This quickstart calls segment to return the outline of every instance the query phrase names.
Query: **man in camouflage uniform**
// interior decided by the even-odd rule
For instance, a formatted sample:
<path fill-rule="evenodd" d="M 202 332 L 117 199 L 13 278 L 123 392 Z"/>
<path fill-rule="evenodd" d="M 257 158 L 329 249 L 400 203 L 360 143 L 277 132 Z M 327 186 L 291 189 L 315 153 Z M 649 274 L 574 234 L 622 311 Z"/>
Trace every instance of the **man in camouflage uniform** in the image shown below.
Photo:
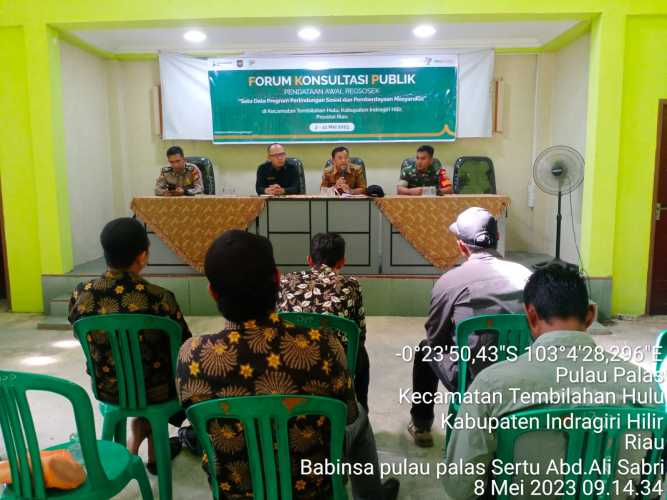
<path fill-rule="evenodd" d="M 358 166 L 349 163 L 349 151 L 345 146 L 340 146 L 333 149 L 331 165 L 325 167 L 322 178 L 321 184 L 321 188 L 328 188 L 335 187 L 338 193 L 357 194 L 365 194 L 366 186 L 366 181 L 362 169 Z"/>
<path fill-rule="evenodd" d="M 453 192 L 451 180 L 447 177 L 446 170 L 442 166 L 434 164 L 434 150 L 431 146 L 423 145 L 418 148 L 414 162 L 405 161 L 401 168 L 400 179 L 397 188 L 398 195 L 409 195 L 418 196 L 423 194 L 423 187 L 436 187 L 438 195 L 449 194 Z"/>
<path fill-rule="evenodd" d="M 166 154 L 170 165 L 162 168 L 160 175 L 156 181 L 155 192 L 156 196 L 178 196 L 199 194 L 203 193 L 203 185 L 201 173 L 196 165 L 186 162 L 184 157 L 182 148 L 178 146 L 173 146 L 168 149 Z"/>

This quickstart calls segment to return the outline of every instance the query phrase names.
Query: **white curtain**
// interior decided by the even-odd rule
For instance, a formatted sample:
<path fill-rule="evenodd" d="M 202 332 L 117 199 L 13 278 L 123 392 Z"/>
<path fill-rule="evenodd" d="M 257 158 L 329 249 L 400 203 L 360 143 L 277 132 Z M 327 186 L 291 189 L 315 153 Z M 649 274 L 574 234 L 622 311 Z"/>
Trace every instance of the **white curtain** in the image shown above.
<path fill-rule="evenodd" d="M 457 137 L 492 137 L 492 96 L 491 91 L 494 72 L 494 50 L 483 50 L 459 53 L 459 86 L 457 126 Z"/>
<path fill-rule="evenodd" d="M 190 57 L 178 54 L 166 54 L 160 53 L 159 59 L 162 101 L 163 133 L 165 139 L 198 140 L 212 141 L 212 122 L 211 107 L 208 78 L 208 59 Z"/>

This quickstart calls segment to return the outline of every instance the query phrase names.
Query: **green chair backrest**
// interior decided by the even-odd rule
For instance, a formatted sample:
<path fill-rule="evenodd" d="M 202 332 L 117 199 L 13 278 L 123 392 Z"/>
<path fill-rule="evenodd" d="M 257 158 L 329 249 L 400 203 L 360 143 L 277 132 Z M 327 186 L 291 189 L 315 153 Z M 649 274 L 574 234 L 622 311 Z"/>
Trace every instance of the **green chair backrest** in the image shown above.
<path fill-rule="evenodd" d="M 494 167 L 491 159 L 486 157 L 469 156 L 471 157 L 461 157 L 457 159 L 454 166 L 453 181 L 453 190 L 455 194 L 496 194 L 496 187 Z"/>
<path fill-rule="evenodd" d="M 61 395 L 71 402 L 74 413 L 77 431 L 87 475 L 87 481 L 91 481 L 93 485 L 103 485 L 109 481 L 102 467 L 97 447 L 94 421 L 91 403 L 85 390 L 74 383 L 58 378 L 45 375 L 0 370 L 0 426 L 9 461 L 12 483 L 9 488 L 18 498 L 33 499 L 46 499 L 47 495 L 43 479 L 43 474 L 40 457 L 40 449 L 31 412 L 26 395 L 27 391 L 44 391 Z M 30 468 L 31 463 L 34 470 L 32 475 Z"/>
<path fill-rule="evenodd" d="M 213 195 L 215 194 L 215 181 L 213 161 L 206 157 L 189 156 L 185 158 L 187 162 L 195 164 L 199 169 L 202 176 L 202 182 L 204 190 L 204 194 Z"/>
<path fill-rule="evenodd" d="M 92 358 L 87 338 L 89 332 L 104 331 L 111 346 L 118 384 L 118 406 L 129 409 L 144 409 L 147 405 L 147 400 L 143 365 L 141 353 L 140 340 L 141 333 L 146 330 L 159 330 L 164 332 L 169 340 L 172 371 L 175 374 L 178 353 L 182 338 L 181 325 L 167 317 L 138 314 L 120 314 L 113 314 L 84 317 L 75 322 L 73 326 L 75 335 L 78 339 L 84 351 L 88 367 L 88 372 L 92 379 L 92 386 L 95 397 L 99 399 Z"/>
<path fill-rule="evenodd" d="M 303 415 L 315 415 L 328 417 L 331 427 L 330 448 L 329 460 L 335 464 L 342 460 L 342 455 L 347 414 L 347 410 L 344 403 L 336 399 L 309 395 L 266 395 L 225 398 L 196 403 L 187 409 L 187 416 L 194 427 L 208 459 L 208 465 L 214 499 L 218 500 L 219 492 L 216 471 L 216 456 L 213 444 L 207 430 L 208 422 L 213 419 L 227 419 L 240 420 L 243 427 L 248 455 L 254 500 L 292 499 L 292 470 L 289 451 L 288 423 L 291 418 Z M 332 478 L 334 499 L 338 500 L 347 498 L 341 477 L 335 474 Z M 273 443 L 277 443 L 277 454 Z"/>
<path fill-rule="evenodd" d="M 346 354 L 347 360 L 348 370 L 353 378 L 355 373 L 357 360 L 359 340 L 361 331 L 357 323 L 349 319 L 340 316 L 329 314 L 297 312 L 279 312 L 279 316 L 285 321 L 299 326 L 316 329 L 326 329 L 339 331 L 344 333 L 347 339 L 347 350 Z"/>
<path fill-rule="evenodd" d="M 462 396 L 466 392 L 467 376 L 467 361 L 471 358 L 468 346 L 468 339 L 471 334 L 480 331 L 492 331 L 497 332 L 497 351 L 486 355 L 497 355 L 497 361 L 504 361 L 509 353 L 521 354 L 529 348 L 533 341 L 525 314 L 491 314 L 487 315 L 481 315 L 465 319 L 456 325 L 456 338 L 459 351 L 458 368 L 458 381 L 459 391 Z"/>
<path fill-rule="evenodd" d="M 656 345 L 656 373 L 660 372 L 662 365 L 664 361 L 667 357 L 667 330 L 662 330 L 658 335 Z"/>
<path fill-rule="evenodd" d="M 651 432 L 653 438 L 664 438 L 667 427 L 667 416 L 662 410 L 628 407 L 593 407 L 571 408 L 545 408 L 525 410 L 503 416 L 502 419 L 517 418 L 526 418 L 530 425 L 521 426 L 510 425 L 511 429 L 504 429 L 502 423 L 497 433 L 497 445 L 496 457 L 503 465 L 514 462 L 515 443 L 519 436 L 536 431 L 553 431 L 554 424 L 548 425 L 548 419 L 553 422 L 557 419 L 581 419 L 620 415 L 619 419 L 608 419 L 603 432 L 599 432 L 579 426 L 556 431 L 566 434 L 566 447 L 564 459 L 568 464 L 581 463 L 585 473 L 581 475 L 570 473 L 563 476 L 566 486 L 564 493 L 574 489 L 569 485 L 576 486 L 576 493 L 562 495 L 563 500 L 583 500 L 609 498 L 616 475 L 619 444 L 622 445 L 623 434 L 630 432 Z M 662 459 L 662 451 L 655 447 L 647 458 L 645 463 L 658 464 Z M 505 482 L 509 482 L 513 479 L 507 473 L 493 479 L 500 489 Z M 590 465 L 594 463 L 611 465 L 600 474 Z M 646 485 L 652 484 L 656 478 L 654 473 L 641 478 L 647 481 Z M 510 495 L 497 495 L 498 500 L 508 499 Z M 648 427 L 642 422 L 650 422 L 656 425 Z M 661 470 L 656 467 L 651 467 L 652 471 Z M 645 415 L 642 420 L 633 418 Z"/>
<path fill-rule="evenodd" d="M 306 192 L 305 175 L 304 171 L 303 162 L 297 158 L 293 157 L 288 157 L 286 161 L 291 164 L 294 165 L 297 170 L 299 183 L 299 194 L 305 194 Z"/>

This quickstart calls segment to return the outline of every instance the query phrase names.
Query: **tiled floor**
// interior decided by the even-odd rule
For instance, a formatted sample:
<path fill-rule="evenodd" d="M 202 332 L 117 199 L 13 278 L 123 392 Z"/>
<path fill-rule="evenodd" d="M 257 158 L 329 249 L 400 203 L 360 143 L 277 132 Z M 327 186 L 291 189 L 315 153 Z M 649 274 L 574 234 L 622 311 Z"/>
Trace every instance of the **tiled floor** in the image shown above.
<path fill-rule="evenodd" d="M 429 462 L 433 468 L 441 455 L 442 435 L 438 435 L 435 447 L 429 450 L 419 449 L 412 444 L 405 429 L 409 419 L 409 407 L 399 404 L 399 389 L 409 387 L 411 383 L 411 364 L 401 361 L 397 355 L 403 345 L 416 343 L 423 337 L 424 317 L 368 317 L 368 338 L 367 345 L 371 360 L 370 418 L 375 432 L 381 462 L 388 464 L 416 463 Z M 0 369 L 23 370 L 54 375 L 72 380 L 87 388 L 89 383 L 83 369 L 84 363 L 79 346 L 72 342 L 71 332 L 36 330 L 36 324 L 43 318 L 37 315 L 0 313 Z M 74 431 L 71 411 L 64 402 L 54 398 L 41 395 L 31 399 L 41 445 L 45 447 L 65 440 Z M 667 328 L 667 317 L 655 317 L 634 321 L 622 321 L 609 326 L 610 335 L 595 335 L 596 341 L 604 346 L 619 344 L 650 346 L 654 344 L 658 330 Z M 174 499 L 211 499 L 205 476 L 198 463 L 198 459 L 184 451 L 173 462 Z M 429 499 L 442 497 L 440 486 L 433 477 L 401 475 L 401 499 Z M 196 334 L 215 331 L 223 325 L 221 318 L 193 317 L 187 320 Z M 118 498 L 127 499 L 139 498 L 136 486 L 131 484 Z M 99 413 L 94 405 L 98 434 L 101 426 Z M 648 359 L 642 364 L 649 368 L 653 365 Z M 155 492 L 157 488 L 156 478 L 151 478 Z M 437 412 L 446 412 L 446 408 L 437 407 Z M 436 422 L 441 419 L 437 413 Z"/>

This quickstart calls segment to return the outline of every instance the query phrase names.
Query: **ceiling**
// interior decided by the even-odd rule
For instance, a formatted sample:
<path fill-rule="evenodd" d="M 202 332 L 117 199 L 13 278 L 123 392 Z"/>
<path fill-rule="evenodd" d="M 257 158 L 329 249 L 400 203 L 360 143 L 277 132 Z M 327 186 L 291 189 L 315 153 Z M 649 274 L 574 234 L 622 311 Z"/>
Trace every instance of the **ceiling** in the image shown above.
<path fill-rule="evenodd" d="M 229 26 L 190 26 L 182 28 L 164 28 L 96 29 L 72 31 L 71 33 L 88 44 L 102 50 L 118 54 L 156 52 L 160 50 L 167 51 L 213 53 L 266 52 L 300 51 L 305 52 L 358 51 L 385 49 L 399 49 L 404 50 L 432 48 L 539 48 L 576 25 L 578 20 L 557 21 L 495 22 L 473 23 L 431 23 L 438 30 L 433 37 L 424 40 L 416 38 L 412 33 L 415 24 L 342 24 L 319 26 L 321 37 L 313 42 L 302 41 L 297 35 L 297 31 L 305 25 Z M 182 34 L 193 28 L 203 30 L 207 35 L 205 42 L 193 43 L 185 41 Z"/>

